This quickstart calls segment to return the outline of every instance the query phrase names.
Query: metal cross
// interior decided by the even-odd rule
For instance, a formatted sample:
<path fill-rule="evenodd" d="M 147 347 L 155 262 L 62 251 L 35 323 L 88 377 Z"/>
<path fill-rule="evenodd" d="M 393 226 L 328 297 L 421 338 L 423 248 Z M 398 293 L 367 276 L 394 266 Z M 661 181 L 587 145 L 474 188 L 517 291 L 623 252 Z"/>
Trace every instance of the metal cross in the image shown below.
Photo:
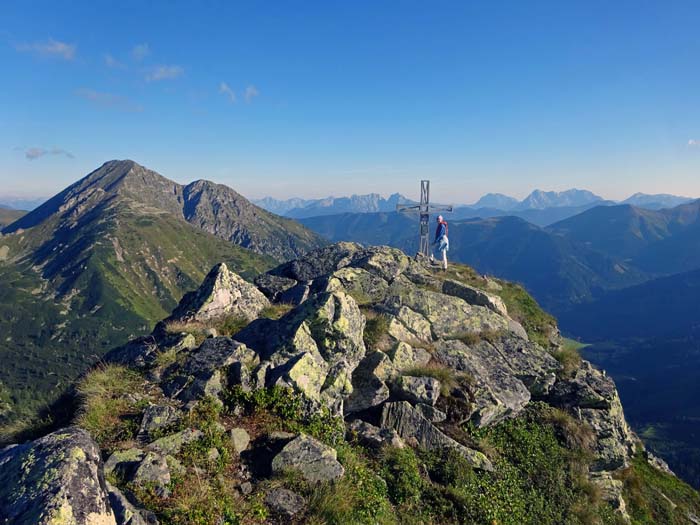
<path fill-rule="evenodd" d="M 405 205 L 397 205 L 397 212 L 413 210 L 418 210 L 420 214 L 419 236 L 420 236 L 418 253 L 428 257 L 430 252 L 429 225 L 430 211 L 444 211 L 453 212 L 453 206 L 434 206 L 430 205 L 429 196 L 430 184 L 430 180 L 421 180 L 421 193 L 420 204 L 411 206 Z"/>

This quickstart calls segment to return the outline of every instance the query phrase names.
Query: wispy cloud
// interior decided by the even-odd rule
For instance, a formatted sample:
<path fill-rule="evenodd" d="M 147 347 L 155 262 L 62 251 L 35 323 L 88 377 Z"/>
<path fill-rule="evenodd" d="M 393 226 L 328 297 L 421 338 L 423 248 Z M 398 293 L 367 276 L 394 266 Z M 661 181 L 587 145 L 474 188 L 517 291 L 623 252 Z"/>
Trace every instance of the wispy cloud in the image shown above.
<path fill-rule="evenodd" d="M 73 159 L 74 155 L 67 151 L 63 149 L 58 148 L 46 149 L 39 147 L 32 147 L 25 150 L 25 155 L 26 159 L 30 160 L 34 160 L 48 155 L 54 155 L 52 156 L 61 155 Z"/>
<path fill-rule="evenodd" d="M 105 54 L 104 57 L 104 62 L 106 66 L 115 69 L 125 69 L 126 65 L 115 58 L 110 54 Z"/>
<path fill-rule="evenodd" d="M 700 140 L 696 139 L 690 139 L 688 142 L 688 146 L 691 147 L 700 147 Z"/>
<path fill-rule="evenodd" d="M 137 104 L 125 97 L 107 92 L 100 92 L 87 88 L 81 88 L 75 92 L 76 95 L 92 103 L 102 107 L 115 109 L 128 112 L 139 112 L 143 110 L 142 106 Z"/>
<path fill-rule="evenodd" d="M 257 88 L 253 85 L 248 85 L 245 90 L 244 94 L 244 98 L 246 102 L 246 103 L 250 103 L 255 97 L 259 96 L 259 92 Z"/>
<path fill-rule="evenodd" d="M 159 65 L 150 69 L 146 77 L 146 81 L 151 82 L 153 81 L 168 80 L 174 79 L 179 77 L 185 72 L 183 67 L 176 65 Z"/>
<path fill-rule="evenodd" d="M 143 44 L 138 44 L 133 47 L 131 54 L 134 60 L 139 61 L 143 60 L 145 58 L 150 55 L 150 46 L 146 43 L 141 43 Z"/>
<path fill-rule="evenodd" d="M 221 82 L 219 87 L 219 91 L 222 95 L 223 94 L 229 98 L 230 102 L 234 103 L 237 101 L 237 97 L 233 89 L 225 82 Z"/>
<path fill-rule="evenodd" d="M 51 38 L 43 42 L 25 43 L 19 44 L 15 46 L 18 51 L 34 53 L 35 54 L 46 57 L 54 57 L 69 61 L 75 58 L 77 47 L 75 44 L 70 44 L 52 39 Z"/>

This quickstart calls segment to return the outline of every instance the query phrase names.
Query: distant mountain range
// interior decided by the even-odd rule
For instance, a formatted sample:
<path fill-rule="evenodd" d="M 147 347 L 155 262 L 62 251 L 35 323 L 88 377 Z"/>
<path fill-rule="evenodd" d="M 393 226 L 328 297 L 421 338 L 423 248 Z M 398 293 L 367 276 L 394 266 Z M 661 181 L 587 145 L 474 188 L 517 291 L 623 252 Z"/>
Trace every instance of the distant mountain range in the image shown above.
<path fill-rule="evenodd" d="M 330 197 L 319 199 L 307 200 L 296 198 L 284 200 L 277 200 L 270 197 L 251 201 L 257 205 L 277 214 L 297 219 L 310 217 L 343 213 L 369 213 L 395 211 L 398 204 L 403 204 L 412 202 L 401 194 L 395 193 L 387 198 L 375 193 L 363 195 L 353 195 L 349 197 Z"/>
<path fill-rule="evenodd" d="M 0 331 L 3 335 L 3 365 L 0 369 L 0 382 L 9 389 L 15 411 L 30 411 L 50 400 L 101 354 L 132 336 L 149 331 L 154 323 L 173 309 L 185 292 L 194 289 L 215 263 L 223 262 L 248 279 L 273 265 L 325 244 L 321 237 L 291 219 L 282 218 L 257 207 L 230 188 L 201 180 L 182 186 L 132 161 L 110 161 L 2 230 L 0 241 Z"/>
<path fill-rule="evenodd" d="M 44 198 L 25 198 L 0 195 L 0 207 L 9 209 L 18 210 L 30 211 L 44 203 L 48 199 Z"/>
<path fill-rule="evenodd" d="M 1 206 L 0 204 L 0 228 L 9 224 L 15 221 L 24 215 L 26 212 L 21 210 L 17 210 Z"/>
<path fill-rule="evenodd" d="M 573 216 L 596 206 L 613 206 L 620 203 L 605 199 L 587 190 L 570 189 L 562 192 L 536 190 L 521 201 L 507 195 L 496 193 L 486 194 L 475 203 L 470 205 L 456 205 L 454 211 L 449 215 L 453 220 L 496 217 L 509 215 L 519 217 L 539 226 L 546 226 Z M 307 200 L 296 198 L 285 200 L 278 200 L 268 197 L 253 202 L 273 213 L 299 219 L 345 213 L 371 213 L 396 211 L 396 204 L 415 203 L 401 194 L 394 194 L 386 199 L 377 194 L 369 194 L 347 197 Z M 693 200 L 690 198 L 664 194 L 652 195 L 637 193 L 622 202 L 622 203 L 653 210 L 673 207 Z"/>

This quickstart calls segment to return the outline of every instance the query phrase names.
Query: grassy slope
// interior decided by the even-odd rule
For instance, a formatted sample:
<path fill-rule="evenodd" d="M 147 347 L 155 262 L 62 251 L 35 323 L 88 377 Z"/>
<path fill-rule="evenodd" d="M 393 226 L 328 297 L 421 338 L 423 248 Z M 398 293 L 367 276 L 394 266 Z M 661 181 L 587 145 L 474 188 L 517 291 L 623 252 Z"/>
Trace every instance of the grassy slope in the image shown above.
<path fill-rule="evenodd" d="M 75 235 L 63 233 L 59 243 L 53 243 L 48 235 L 53 225 L 45 223 L 24 234 L 2 237 L 0 244 L 9 246 L 11 256 L 29 250 L 37 256 L 35 260 L 22 259 L 0 262 L 0 333 L 4 335 L 0 352 L 0 381 L 9 389 L 16 415 L 34 414 L 38 409 L 57 398 L 76 377 L 106 351 L 134 336 L 150 331 L 154 323 L 168 315 L 185 292 L 196 287 L 213 265 L 224 260 L 235 271 L 249 278 L 274 265 L 273 261 L 203 232 L 185 222 L 164 214 L 144 216 L 141 212 L 126 208 L 112 209 L 108 216 L 92 223 Z M 118 251 L 112 239 L 118 239 Z"/>

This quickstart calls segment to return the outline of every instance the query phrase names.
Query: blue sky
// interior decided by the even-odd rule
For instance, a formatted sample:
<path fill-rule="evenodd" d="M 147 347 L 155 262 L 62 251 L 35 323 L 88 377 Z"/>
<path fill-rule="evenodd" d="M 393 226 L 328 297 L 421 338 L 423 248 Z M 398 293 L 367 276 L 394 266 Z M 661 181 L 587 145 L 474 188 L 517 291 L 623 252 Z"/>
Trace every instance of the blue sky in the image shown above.
<path fill-rule="evenodd" d="M 51 195 L 111 158 L 130 158 L 182 183 L 203 177 L 230 185 L 249 197 L 321 196 L 371 192 L 416 194 L 420 178 L 430 178 L 435 199 L 468 203 L 489 190 L 521 197 L 533 189 L 588 188 L 608 198 L 623 198 L 636 191 L 700 195 L 700 5 L 697 1 L 465 2 L 421 1 L 147 2 L 7 1 L 0 3 L 0 61 L 4 75 L 0 87 L 0 194 Z"/>

